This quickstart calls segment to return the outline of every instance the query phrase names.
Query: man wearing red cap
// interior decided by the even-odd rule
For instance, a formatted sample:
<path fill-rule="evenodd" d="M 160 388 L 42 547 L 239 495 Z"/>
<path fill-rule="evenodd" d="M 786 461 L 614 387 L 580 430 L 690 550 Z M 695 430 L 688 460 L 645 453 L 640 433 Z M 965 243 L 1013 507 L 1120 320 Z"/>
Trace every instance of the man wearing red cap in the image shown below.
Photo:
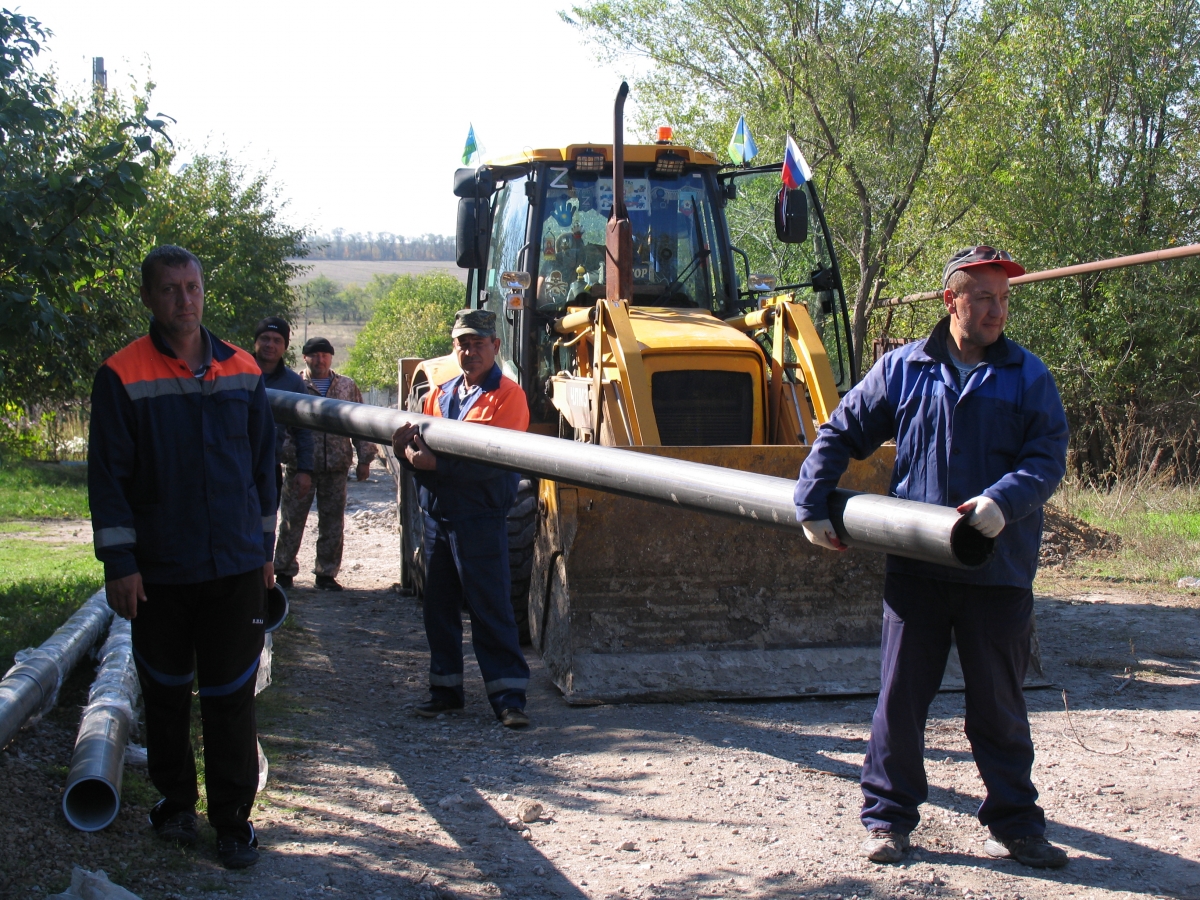
<path fill-rule="evenodd" d="M 1068 433 L 1066 418 L 1053 378 L 1041 360 L 1003 336 L 1009 304 L 1009 278 L 1025 272 L 1006 252 L 979 245 L 955 252 L 944 269 L 945 315 L 928 337 L 886 354 L 845 398 L 820 432 L 802 468 L 795 493 L 796 512 L 811 543 L 834 550 L 845 550 L 829 519 L 828 498 L 851 459 L 865 459 L 887 440 L 896 441 L 896 461 L 889 493 L 904 499 L 955 507 L 984 535 L 995 539 L 995 556 L 984 566 L 970 572 L 889 555 L 885 582 L 880 693 L 862 773 L 862 822 L 871 833 L 862 850 L 872 862 L 893 863 L 903 859 L 928 791 L 923 762 L 925 720 L 940 685 L 952 640 L 958 647 L 966 688 L 965 730 L 987 793 L 977 815 L 991 833 L 984 852 L 1035 867 L 1065 866 L 1067 855 L 1044 838 L 1045 820 L 1031 777 L 1034 752 L 1022 688 L 1030 657 L 1033 616 L 1032 588 L 1040 542 L 1043 506 L 1064 475 Z"/>

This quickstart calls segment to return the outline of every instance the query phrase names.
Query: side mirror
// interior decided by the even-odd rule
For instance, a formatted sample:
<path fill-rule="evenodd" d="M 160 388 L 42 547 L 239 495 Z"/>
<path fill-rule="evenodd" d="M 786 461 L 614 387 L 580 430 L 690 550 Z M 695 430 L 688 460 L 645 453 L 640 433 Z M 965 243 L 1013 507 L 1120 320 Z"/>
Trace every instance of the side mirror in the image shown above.
<path fill-rule="evenodd" d="M 523 293 L 531 285 L 531 279 L 529 273 L 525 272 L 503 271 L 500 276 L 499 281 L 502 288 L 509 292 L 506 302 L 506 308 L 510 310 L 518 310 L 523 308 Z"/>
<path fill-rule="evenodd" d="M 473 269 L 484 268 L 488 245 L 488 221 L 490 208 L 487 200 L 464 197 L 459 200 L 456 234 L 456 263 L 460 268 Z"/>
<path fill-rule="evenodd" d="M 749 277 L 748 290 L 752 293 L 767 292 L 774 291 L 779 281 L 775 276 L 763 274 L 751 274 Z"/>
<path fill-rule="evenodd" d="M 528 289 L 531 283 L 531 279 L 528 272 L 520 272 L 506 271 L 501 273 L 500 278 L 500 284 L 506 290 L 513 292 L 522 291 Z"/>
<path fill-rule="evenodd" d="M 782 188 L 777 196 L 775 207 L 775 227 L 778 240 L 784 243 L 805 243 L 808 237 L 808 206 L 807 195 L 802 188 L 793 190 Z"/>
<path fill-rule="evenodd" d="M 460 168 L 456 170 L 453 181 L 453 192 L 455 196 L 462 198 L 483 198 L 490 197 L 495 190 L 495 176 L 491 170 L 485 167 L 481 167 L 477 169 L 467 168 Z"/>

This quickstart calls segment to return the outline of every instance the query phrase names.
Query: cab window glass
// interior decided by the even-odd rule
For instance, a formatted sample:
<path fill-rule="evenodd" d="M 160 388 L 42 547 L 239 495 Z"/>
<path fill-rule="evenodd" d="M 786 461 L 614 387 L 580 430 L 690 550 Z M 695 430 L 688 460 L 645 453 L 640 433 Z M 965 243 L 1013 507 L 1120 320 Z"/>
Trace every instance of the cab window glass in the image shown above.
<path fill-rule="evenodd" d="M 505 271 L 517 271 L 520 267 L 520 252 L 525 243 L 529 204 L 525 192 L 525 175 L 509 180 L 498 192 L 493 209 L 493 227 L 484 286 L 487 296 L 483 306 L 496 314 L 498 323 L 508 323 L 503 328 L 500 356 L 503 361 L 511 360 L 515 345 L 514 317 L 505 312 L 505 292 L 500 283 L 500 274 Z"/>
<path fill-rule="evenodd" d="M 781 185 L 778 169 L 729 177 L 736 190 L 736 197 L 727 202 L 726 211 L 737 270 L 735 278 L 744 308 L 757 306 L 757 298 L 747 293 L 747 273 L 776 276 L 779 288 L 784 289 L 790 285 L 803 285 L 787 292 L 793 293 L 796 301 L 805 305 L 817 331 L 822 337 L 839 390 L 844 392 L 852 386 L 849 359 L 849 344 L 841 314 L 844 298 L 839 289 L 815 290 L 810 286 L 815 272 L 832 273 L 832 256 L 826 241 L 810 181 L 801 188 L 808 194 L 809 239 L 803 244 L 785 244 L 777 240 L 774 224 L 774 204 Z"/>
<path fill-rule="evenodd" d="M 707 184 L 701 172 L 669 177 L 655 175 L 650 169 L 630 166 L 625 181 L 625 202 L 633 232 L 634 305 L 716 309 L 723 279 L 718 260 L 715 227 Z M 539 243 L 537 303 L 544 312 L 564 309 L 568 304 L 585 304 L 605 295 L 605 234 L 613 203 L 613 178 L 578 174 L 565 167 L 551 167 L 547 174 L 547 192 Z"/>

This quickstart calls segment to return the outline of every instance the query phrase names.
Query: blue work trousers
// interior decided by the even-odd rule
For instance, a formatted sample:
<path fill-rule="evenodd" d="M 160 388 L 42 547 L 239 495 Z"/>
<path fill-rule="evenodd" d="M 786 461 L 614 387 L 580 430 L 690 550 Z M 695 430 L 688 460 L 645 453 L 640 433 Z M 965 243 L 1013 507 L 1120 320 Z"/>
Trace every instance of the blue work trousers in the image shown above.
<path fill-rule="evenodd" d="M 1031 776 L 1034 751 L 1022 687 L 1029 661 L 1033 619 L 1033 590 L 1019 587 L 970 585 L 890 572 L 886 577 L 881 664 L 881 688 L 860 783 L 864 797 L 861 819 L 868 829 L 909 833 L 919 822 L 918 806 L 928 798 L 928 787 L 924 767 L 924 732 L 929 707 L 939 688 L 954 635 L 965 681 L 965 731 L 987 792 L 977 816 L 997 837 L 1010 838 L 1044 834 L 1045 820 Z"/>
<path fill-rule="evenodd" d="M 503 514 L 472 517 L 452 523 L 425 514 L 425 556 L 424 623 L 431 654 L 430 683 L 432 697 L 454 705 L 463 705 L 463 635 L 462 610 L 465 605 L 472 623 L 472 645 L 481 671 L 488 699 L 497 715 L 507 708 L 524 709 L 530 670 L 522 653 L 512 605 L 506 518 Z"/>

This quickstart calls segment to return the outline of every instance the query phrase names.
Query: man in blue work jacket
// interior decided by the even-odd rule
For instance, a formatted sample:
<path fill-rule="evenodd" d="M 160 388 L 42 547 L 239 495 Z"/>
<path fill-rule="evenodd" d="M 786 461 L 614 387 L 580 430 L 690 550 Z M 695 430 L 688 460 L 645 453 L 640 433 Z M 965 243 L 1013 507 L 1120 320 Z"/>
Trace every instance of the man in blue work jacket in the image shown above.
<path fill-rule="evenodd" d="M 284 357 L 290 342 L 290 326 L 285 320 L 275 315 L 260 320 L 255 329 L 254 357 L 262 372 L 265 388 L 304 394 L 308 392 L 302 377 L 284 363 Z M 277 509 L 283 486 L 283 455 L 285 436 L 290 437 L 295 447 L 297 463 L 294 479 L 296 494 L 305 495 L 311 490 L 314 467 L 314 439 L 310 430 L 293 426 L 275 428 L 275 463 L 277 498 L 276 503 Z"/>
<path fill-rule="evenodd" d="M 433 454 L 414 423 L 405 423 L 393 434 L 393 450 L 403 466 L 415 473 L 424 520 L 425 583 L 424 620 L 430 651 L 430 699 L 416 708 L 418 716 L 432 717 L 464 706 L 462 609 L 465 605 L 472 621 L 472 641 L 489 701 L 499 721 L 508 728 L 524 728 L 530 721 L 524 710 L 530 671 L 521 651 L 512 603 L 506 516 L 515 499 L 519 475 L 490 466 Z M 425 399 L 423 411 L 427 415 L 523 431 L 529 426 L 529 411 L 524 390 L 503 373 L 495 359 L 500 347 L 494 312 L 468 308 L 458 312 L 451 332 L 454 352 L 462 373 L 433 388 Z"/>
<path fill-rule="evenodd" d="M 880 693 L 862 773 L 862 821 L 870 833 L 862 851 L 872 861 L 892 863 L 903 859 L 928 790 L 923 764 L 924 728 L 929 706 L 939 687 L 953 637 L 959 651 L 966 687 L 965 730 L 988 793 L 977 814 L 992 836 L 985 844 L 986 853 L 1037 867 L 1060 867 L 1068 861 L 1065 853 L 1045 840 L 1045 820 L 1031 776 L 1034 751 L 1022 688 L 1029 660 L 1033 617 L 1033 584 L 1040 543 L 1043 506 L 1064 476 L 1068 433 L 1065 415 L 1052 375 L 1038 358 L 1005 337 L 1010 278 L 1025 272 L 1006 252 L 980 245 L 955 252 L 944 269 L 944 298 L 947 314 L 926 338 L 888 353 L 845 398 L 819 433 L 794 490 L 798 518 L 812 544 L 844 551 L 830 522 L 827 501 L 851 458 L 864 459 L 889 439 L 897 443 L 890 493 L 901 498 L 957 508 L 974 528 L 996 541 L 993 560 L 971 572 L 889 555 L 885 582 Z"/>
<path fill-rule="evenodd" d="M 104 565 L 108 602 L 117 614 L 131 621 L 133 650 L 144 702 L 149 776 L 164 798 L 150 812 L 150 822 L 159 838 L 186 845 L 196 843 L 197 780 L 190 731 L 193 682 L 197 682 L 202 714 L 208 818 L 217 834 L 218 857 L 227 868 L 242 869 L 258 862 L 257 839 L 249 817 L 259 783 L 254 688 L 263 643 L 267 591 L 274 586 L 273 559 L 275 520 L 274 426 L 258 365 L 251 355 L 215 337 L 201 325 L 204 304 L 203 277 L 199 259 L 181 247 L 156 247 L 142 262 L 141 302 L 152 312 L 149 333 L 105 360 L 94 380 L 88 460 L 88 485 L 96 556 Z"/>

